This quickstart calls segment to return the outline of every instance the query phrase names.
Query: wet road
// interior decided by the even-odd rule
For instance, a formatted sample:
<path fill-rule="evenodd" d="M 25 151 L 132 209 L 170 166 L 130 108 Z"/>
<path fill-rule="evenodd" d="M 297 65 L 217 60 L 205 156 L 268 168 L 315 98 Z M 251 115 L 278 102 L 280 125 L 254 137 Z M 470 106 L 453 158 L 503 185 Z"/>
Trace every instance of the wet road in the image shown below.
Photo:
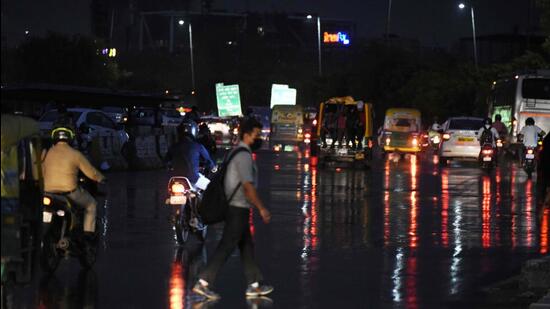
<path fill-rule="evenodd" d="M 223 297 L 213 308 L 335 308 L 415 308 L 474 307 L 479 301 L 475 293 L 480 287 L 505 278 L 518 271 L 525 260 L 548 253 L 549 211 L 545 211 L 540 219 L 536 211 L 535 183 L 514 165 L 506 164 L 488 176 L 471 163 L 461 163 L 442 168 L 437 166 L 437 157 L 410 157 L 397 161 L 376 159 L 370 171 L 340 167 L 315 168 L 309 165 L 306 158 L 258 153 L 257 160 L 260 170 L 260 194 L 273 213 L 272 223 L 266 226 L 255 216 L 253 228 L 257 257 L 266 278 L 276 289 L 270 300 L 248 305 L 244 297 L 245 281 L 237 252 L 230 258 L 218 277 L 216 289 Z M 31 285 L 19 290 L 15 297 L 16 308 L 200 308 L 191 292 L 198 271 L 208 259 L 220 237 L 220 228 L 211 229 L 205 248 L 195 242 L 183 248 L 176 245 L 169 221 L 170 209 L 163 204 L 167 178 L 164 171 L 112 173 L 108 198 L 101 208 L 103 236 L 99 260 L 93 272 L 79 273 L 80 266 L 75 259 L 63 261 L 54 279 L 42 278 L 40 273 Z"/>

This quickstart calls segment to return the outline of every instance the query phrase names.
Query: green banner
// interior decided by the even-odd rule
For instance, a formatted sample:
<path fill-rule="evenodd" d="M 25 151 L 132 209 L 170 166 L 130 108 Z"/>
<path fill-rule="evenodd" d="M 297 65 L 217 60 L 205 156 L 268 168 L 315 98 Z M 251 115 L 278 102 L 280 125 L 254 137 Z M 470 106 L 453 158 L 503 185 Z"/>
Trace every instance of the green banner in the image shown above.
<path fill-rule="evenodd" d="M 241 102 L 240 99 L 239 85 L 225 85 L 222 83 L 218 83 L 215 85 L 216 89 L 216 96 L 217 100 L 218 114 L 220 117 L 233 116 L 242 116 Z"/>

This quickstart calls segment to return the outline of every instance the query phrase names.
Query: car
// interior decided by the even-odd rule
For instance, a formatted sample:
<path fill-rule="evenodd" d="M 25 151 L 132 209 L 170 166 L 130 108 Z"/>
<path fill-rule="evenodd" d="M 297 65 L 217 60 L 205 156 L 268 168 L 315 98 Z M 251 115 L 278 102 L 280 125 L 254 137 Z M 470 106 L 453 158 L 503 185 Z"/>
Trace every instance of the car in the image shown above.
<path fill-rule="evenodd" d="M 157 118 L 162 126 L 178 126 L 183 120 L 183 118 L 179 112 L 175 109 L 160 109 L 157 114 L 153 108 L 138 107 L 131 112 L 132 116 L 132 120 L 133 124 L 138 125 L 145 125 L 154 126 L 156 123 L 155 119 Z"/>
<path fill-rule="evenodd" d="M 218 146 L 230 146 L 234 144 L 237 139 L 238 129 L 235 124 L 232 119 L 216 117 L 210 116 L 205 117 L 201 117 L 201 123 L 206 123 L 215 139 Z"/>
<path fill-rule="evenodd" d="M 123 124 L 127 122 L 128 118 L 128 110 L 127 108 L 119 107 L 110 106 L 106 107 L 103 107 L 101 110 L 107 114 L 115 123 L 119 124 Z"/>
<path fill-rule="evenodd" d="M 120 143 L 123 147 L 128 142 L 129 138 L 128 134 L 126 133 L 121 125 L 117 125 L 106 113 L 100 110 L 84 108 L 70 108 L 66 110 L 71 115 L 76 127 L 78 128 L 85 124 L 90 128 L 89 134 L 91 138 L 105 134 L 111 134 L 117 137 Z M 50 110 L 43 115 L 39 120 L 39 127 L 41 132 L 49 135 L 55 121 L 59 115 L 57 110 Z"/>
<path fill-rule="evenodd" d="M 480 152 L 480 144 L 477 135 L 478 131 L 483 125 L 483 119 L 475 117 L 451 117 L 442 126 L 443 131 L 442 140 L 439 153 L 441 165 L 446 164 L 448 160 L 457 159 L 478 159 Z"/>

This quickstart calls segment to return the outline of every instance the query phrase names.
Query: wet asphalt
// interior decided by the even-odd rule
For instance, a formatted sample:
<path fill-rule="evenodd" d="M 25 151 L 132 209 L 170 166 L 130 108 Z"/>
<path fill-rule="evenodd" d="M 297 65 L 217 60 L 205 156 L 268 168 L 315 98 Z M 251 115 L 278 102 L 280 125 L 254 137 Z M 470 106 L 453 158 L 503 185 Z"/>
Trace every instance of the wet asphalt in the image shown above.
<path fill-rule="evenodd" d="M 256 245 L 256 255 L 267 282 L 276 288 L 270 298 L 247 303 L 244 294 L 246 287 L 238 252 L 234 253 L 219 274 L 215 289 L 223 296 L 218 303 L 203 303 L 191 290 L 199 270 L 204 266 L 221 236 L 220 226 L 211 226 L 205 246 L 193 239 L 183 247 L 177 246 L 170 222 L 172 208 L 165 206 L 167 171 L 111 172 L 107 198 L 99 203 L 101 238 L 99 260 L 92 271 L 83 272 L 75 259 L 63 260 L 54 277 L 46 277 L 38 270 L 31 284 L 17 289 L 11 300 L 14 308 L 345 308 L 463 308 L 484 307 L 478 293 L 481 288 L 517 273 L 525 261 L 548 253 L 550 211 L 537 212 L 536 183 L 513 163 L 504 163 L 492 173 L 481 171 L 474 162 L 458 162 L 442 169 L 431 155 L 375 158 L 370 170 L 341 166 L 315 167 L 305 155 L 257 153 L 260 195 L 273 214 L 272 224 L 264 225 L 255 213 L 252 228 Z"/>

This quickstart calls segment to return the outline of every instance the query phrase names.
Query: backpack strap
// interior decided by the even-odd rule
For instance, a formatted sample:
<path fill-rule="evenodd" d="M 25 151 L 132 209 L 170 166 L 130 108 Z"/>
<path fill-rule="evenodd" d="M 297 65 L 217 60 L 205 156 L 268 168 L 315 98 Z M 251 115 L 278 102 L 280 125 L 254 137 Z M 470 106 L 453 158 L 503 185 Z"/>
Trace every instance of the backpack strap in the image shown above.
<path fill-rule="evenodd" d="M 246 148 L 244 147 L 238 147 L 232 151 L 227 157 L 223 164 L 226 166 L 223 168 L 227 168 L 231 160 L 240 152 L 245 151 L 249 153 L 251 152 Z M 233 198 L 242 184 L 240 181 L 230 196 L 227 201 L 229 203 Z M 222 183 L 226 182 L 225 181 L 225 172 L 224 174 L 224 179 Z"/>

